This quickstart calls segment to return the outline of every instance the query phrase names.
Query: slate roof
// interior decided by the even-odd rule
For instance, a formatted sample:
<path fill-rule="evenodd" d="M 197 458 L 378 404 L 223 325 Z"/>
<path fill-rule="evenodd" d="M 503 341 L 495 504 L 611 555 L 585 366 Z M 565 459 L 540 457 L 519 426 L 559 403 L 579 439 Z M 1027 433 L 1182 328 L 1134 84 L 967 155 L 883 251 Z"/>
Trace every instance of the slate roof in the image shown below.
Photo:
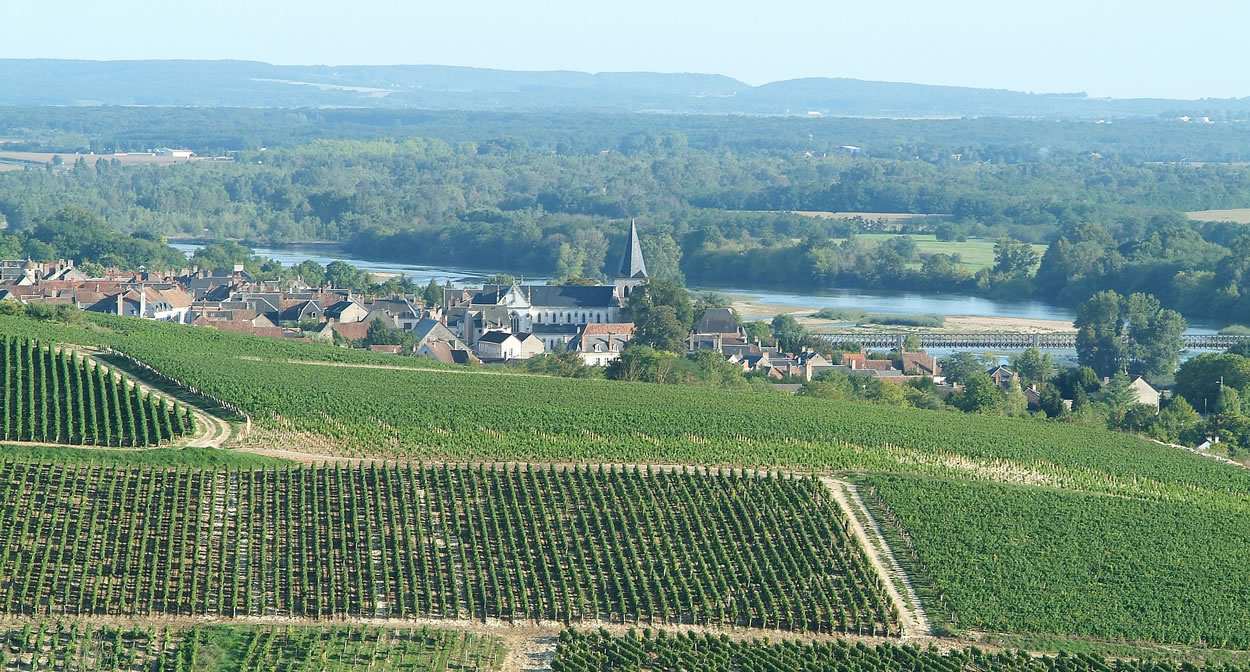
<path fill-rule="evenodd" d="M 705 334 L 738 334 L 738 326 L 732 312 L 729 308 L 709 308 L 704 313 L 696 329 L 696 333 Z"/>
<path fill-rule="evenodd" d="M 343 311 L 354 305 L 359 305 L 355 301 L 347 300 L 341 300 L 328 307 L 324 312 L 325 317 L 330 318 L 339 319 Z"/>
<path fill-rule="evenodd" d="M 500 331 L 493 331 L 483 334 L 478 340 L 478 342 L 482 342 L 500 344 L 504 343 L 508 339 L 512 337 L 513 335 L 509 333 Z"/>
<path fill-rule="evenodd" d="M 617 273 L 617 278 L 648 278 L 636 225 L 631 219 L 629 236 Z"/>
<path fill-rule="evenodd" d="M 543 308 L 574 308 L 578 309 L 607 308 L 615 305 L 615 287 L 606 285 L 587 286 L 565 285 L 526 285 L 519 288 L 531 306 Z M 483 290 L 474 294 L 469 303 L 475 305 L 497 305 L 507 293 L 509 288 L 500 286 L 485 286 Z"/>

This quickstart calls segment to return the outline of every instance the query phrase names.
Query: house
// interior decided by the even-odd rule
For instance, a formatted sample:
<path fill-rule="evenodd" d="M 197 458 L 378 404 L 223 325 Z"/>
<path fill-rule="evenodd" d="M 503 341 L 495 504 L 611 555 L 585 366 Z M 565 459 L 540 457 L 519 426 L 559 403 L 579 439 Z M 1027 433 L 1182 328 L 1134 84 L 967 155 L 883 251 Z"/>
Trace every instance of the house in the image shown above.
<path fill-rule="evenodd" d="M 370 345 L 369 348 L 370 351 L 379 353 L 399 355 L 403 354 L 404 346 L 395 344 L 397 345 Z"/>
<path fill-rule="evenodd" d="M 367 337 L 370 324 L 366 322 L 348 323 L 341 323 L 331 321 L 321 324 L 313 333 L 313 339 L 318 340 L 333 341 L 336 334 L 341 340 L 352 341 L 358 341 Z"/>
<path fill-rule="evenodd" d="M 696 327 L 687 340 L 688 351 L 713 350 L 726 354 L 726 348 L 737 348 L 748 345 L 744 333 L 732 311 L 727 308 L 709 308 L 704 313 Z"/>
<path fill-rule="evenodd" d="M 477 365 L 481 364 L 481 360 L 469 350 L 455 348 L 452 343 L 445 341 L 432 341 L 417 347 L 416 355 L 429 358 L 447 364 Z"/>
<path fill-rule="evenodd" d="M 312 300 L 298 300 L 288 305 L 282 305 L 288 302 L 280 299 L 279 304 L 282 308 L 280 314 L 279 322 L 285 323 L 314 322 L 321 322 L 323 315 L 322 307 L 318 301 Z"/>
<path fill-rule="evenodd" d="M 363 321 L 368 312 L 366 308 L 356 301 L 349 299 L 345 299 L 333 304 L 326 308 L 323 315 L 327 319 L 332 319 L 342 323 L 351 323 Z"/>
<path fill-rule="evenodd" d="M 418 347 L 433 342 L 446 342 L 451 350 L 469 350 L 468 346 L 464 343 L 442 323 L 432 318 L 425 317 L 418 320 L 411 330 L 416 339 Z"/>
<path fill-rule="evenodd" d="M 501 361 L 519 359 L 527 359 L 544 352 L 543 342 L 531 333 L 512 333 L 497 331 L 484 334 L 477 340 L 476 349 L 479 359 Z"/>
<path fill-rule="evenodd" d="M 913 375 L 935 377 L 941 376 L 941 369 L 934 357 L 925 353 L 902 351 L 898 360 L 894 361 L 895 366 L 906 375 Z"/>
<path fill-rule="evenodd" d="M 1017 373 L 1012 371 L 1006 367 L 1001 365 L 991 368 L 987 373 L 997 386 L 1004 387 L 1009 386 L 1012 380 L 1017 380 L 1019 377 Z"/>
<path fill-rule="evenodd" d="M 1131 387 L 1137 394 L 1137 403 L 1143 404 L 1158 409 L 1160 401 L 1160 395 L 1158 391 L 1146 382 L 1142 376 L 1138 375 L 1131 378 Z"/>
<path fill-rule="evenodd" d="M 605 365 L 619 359 L 620 353 L 632 340 L 636 326 L 631 322 L 623 323 L 596 323 L 584 325 L 577 335 L 568 342 L 568 349 L 579 354 L 587 365 Z"/>

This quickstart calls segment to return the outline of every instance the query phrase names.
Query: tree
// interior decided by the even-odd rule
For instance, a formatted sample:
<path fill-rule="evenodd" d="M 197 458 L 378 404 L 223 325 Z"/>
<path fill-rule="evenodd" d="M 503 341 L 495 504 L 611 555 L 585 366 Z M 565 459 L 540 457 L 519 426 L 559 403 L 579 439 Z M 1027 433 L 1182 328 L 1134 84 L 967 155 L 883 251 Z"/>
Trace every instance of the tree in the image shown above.
<path fill-rule="evenodd" d="M 964 412 L 988 414 L 997 412 L 1003 401 L 1003 396 L 999 388 L 985 371 L 979 371 L 965 378 L 963 383 L 964 389 L 951 394 L 950 400 L 952 404 Z"/>
<path fill-rule="evenodd" d="M 668 306 L 672 308 L 678 323 L 685 332 L 694 327 L 694 310 L 687 290 L 671 280 L 659 278 L 651 278 L 637 288 L 630 296 L 625 311 L 626 317 L 637 324 L 641 324 L 649 311 L 658 306 Z"/>
<path fill-rule="evenodd" d="M 484 280 L 484 284 L 493 285 L 510 286 L 516 282 L 516 278 L 512 275 L 504 273 L 497 273 L 489 276 Z"/>
<path fill-rule="evenodd" d="M 1151 295 L 1136 293 L 1128 298 L 1126 319 L 1134 370 L 1152 380 L 1169 379 L 1176 372 L 1179 354 L 1184 348 L 1183 335 L 1187 325 L 1183 317 L 1175 311 L 1161 308 L 1159 301 Z"/>
<path fill-rule="evenodd" d="M 852 398 L 855 393 L 854 387 L 848 375 L 837 370 L 830 370 L 817 375 L 814 379 L 803 384 L 798 393 L 799 395 L 825 399 L 843 400 Z"/>
<path fill-rule="evenodd" d="M 443 289 L 432 276 L 422 293 L 422 298 L 426 306 L 431 307 L 442 304 L 444 300 L 443 293 Z"/>
<path fill-rule="evenodd" d="M 340 289 L 351 289 L 363 291 L 370 285 L 370 278 L 368 274 L 345 262 L 336 260 L 326 266 L 325 281 L 329 286 Z"/>
<path fill-rule="evenodd" d="M 956 383 L 963 383 L 977 373 L 985 373 L 985 366 L 973 353 L 961 351 L 954 353 L 950 356 L 942 359 L 940 365 L 947 380 Z"/>
<path fill-rule="evenodd" d="M 1156 421 L 1152 425 L 1148 431 L 1151 436 L 1158 440 L 1173 443 L 1189 439 L 1189 433 L 1201 423 L 1201 418 L 1184 397 L 1174 396 L 1171 402 L 1160 411 Z"/>
<path fill-rule="evenodd" d="M 908 352 L 919 353 L 923 353 L 924 351 L 921 346 L 921 338 L 915 333 L 909 333 L 904 337 L 903 350 Z"/>
<path fill-rule="evenodd" d="M 792 315 L 783 313 L 775 316 L 771 323 L 773 335 L 778 341 L 783 351 L 794 352 L 799 349 L 800 345 L 807 334 L 806 330 Z"/>
<path fill-rule="evenodd" d="M 1089 366 L 1100 376 L 1110 376 L 1122 369 L 1129 357 L 1129 349 L 1123 338 L 1124 316 L 1124 300 L 1118 293 L 1108 290 L 1096 294 L 1078 307 L 1075 323 L 1077 329 L 1076 344 L 1079 363 Z"/>
<path fill-rule="evenodd" d="M 1212 413 L 1225 415 L 1232 414 L 1239 414 L 1243 413 L 1243 404 L 1241 394 L 1234 388 L 1226 386 L 1219 389 L 1215 404 L 1212 407 Z"/>
<path fill-rule="evenodd" d="M 1011 360 L 1012 368 L 1026 384 L 1041 384 L 1049 381 L 1054 374 L 1054 364 L 1050 353 L 1042 353 L 1037 347 L 1029 347 L 1020 355 Z"/>
<path fill-rule="evenodd" d="M 1105 402 L 1113 409 L 1127 409 L 1138 401 L 1138 394 L 1131 384 L 1129 377 L 1122 372 L 1118 372 L 1103 386 L 1100 395 L 1100 399 Z"/>
<path fill-rule="evenodd" d="M 686 351 L 685 338 L 687 331 L 679 321 L 675 310 L 670 305 L 658 305 L 650 309 L 643 320 L 637 327 L 634 339 L 638 344 L 669 352 L 678 353 Z"/>
<path fill-rule="evenodd" d="M 995 258 L 994 271 L 1010 277 L 1027 277 L 1039 260 L 1039 254 L 1027 243 L 1005 237 L 1000 237 L 994 246 Z"/>
<path fill-rule="evenodd" d="M 292 268 L 294 275 L 302 279 L 302 281 L 311 287 L 317 288 L 322 287 L 326 277 L 326 268 L 314 261 L 310 260 L 306 260 Z"/>
<path fill-rule="evenodd" d="M 1046 384 L 1039 390 L 1039 407 L 1047 416 L 1052 418 L 1062 416 L 1067 410 L 1063 402 L 1063 398 L 1058 388 L 1054 385 L 1050 384 Z"/>
<path fill-rule="evenodd" d="M 1006 415 L 1016 417 L 1027 415 L 1028 409 L 1028 402 L 1025 396 L 1017 378 L 1012 378 L 1004 394 L 1003 407 L 1003 411 Z"/>
<path fill-rule="evenodd" d="M 365 344 L 370 346 L 375 345 L 398 345 L 402 344 L 402 334 L 396 329 L 387 324 L 380 316 L 371 321 L 365 340 Z"/>
<path fill-rule="evenodd" d="M 748 342 L 753 342 L 758 341 L 762 342 L 766 341 L 772 337 L 772 330 L 770 324 L 760 321 L 749 321 L 742 324 Z"/>
<path fill-rule="evenodd" d="M 1250 389 L 1250 358 L 1226 353 L 1204 353 L 1185 362 L 1177 373 L 1174 392 L 1192 403 L 1195 408 L 1204 413 L 1213 412 L 1222 387 L 1240 390 Z"/>

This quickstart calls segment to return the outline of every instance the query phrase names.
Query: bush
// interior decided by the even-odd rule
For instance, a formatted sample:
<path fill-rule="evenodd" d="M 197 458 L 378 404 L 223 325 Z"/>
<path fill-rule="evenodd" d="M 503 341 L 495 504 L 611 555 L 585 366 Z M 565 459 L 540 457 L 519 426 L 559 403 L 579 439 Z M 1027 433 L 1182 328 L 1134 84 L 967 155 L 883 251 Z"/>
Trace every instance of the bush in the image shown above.
<path fill-rule="evenodd" d="M 841 308 L 829 307 L 822 309 L 811 315 L 811 317 L 819 319 L 838 321 L 856 321 L 864 318 L 866 314 L 863 310 L 850 308 Z"/>
<path fill-rule="evenodd" d="M 865 314 L 857 326 L 862 326 L 870 324 L 938 328 L 944 326 L 945 318 L 940 315 L 908 315 L 886 314 Z"/>

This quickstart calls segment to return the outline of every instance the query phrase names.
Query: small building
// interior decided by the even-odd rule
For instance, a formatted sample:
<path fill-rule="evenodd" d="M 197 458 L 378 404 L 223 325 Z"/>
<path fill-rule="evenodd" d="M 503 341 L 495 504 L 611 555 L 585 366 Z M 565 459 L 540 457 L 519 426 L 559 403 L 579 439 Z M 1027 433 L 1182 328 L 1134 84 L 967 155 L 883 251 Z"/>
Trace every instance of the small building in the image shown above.
<path fill-rule="evenodd" d="M 347 299 L 335 303 L 326 308 L 323 315 L 327 319 L 332 319 L 342 323 L 351 323 L 363 321 L 369 311 L 359 303 L 353 300 Z"/>
<path fill-rule="evenodd" d="M 155 155 L 160 157 L 188 159 L 193 156 L 193 152 L 188 149 L 173 149 L 165 147 L 155 150 Z"/>
<path fill-rule="evenodd" d="M 1130 386 L 1137 394 L 1137 403 L 1143 404 L 1158 409 L 1160 402 L 1160 395 L 1158 391 L 1146 382 L 1142 376 L 1132 376 Z"/>
<path fill-rule="evenodd" d="M 992 368 L 987 371 L 989 377 L 993 380 L 995 384 L 1001 387 L 1006 387 L 1010 385 L 1011 381 L 1019 379 L 1018 374 L 1004 366 L 999 365 Z"/>
<path fill-rule="evenodd" d="M 569 351 L 577 352 L 586 364 L 603 366 L 619 359 L 620 353 L 632 340 L 636 326 L 631 322 L 623 323 L 594 323 L 585 325 L 575 337 L 568 342 Z"/>
<path fill-rule="evenodd" d="M 481 360 L 470 350 L 454 347 L 452 343 L 445 341 L 430 341 L 418 347 L 416 351 L 417 356 L 426 357 L 447 364 L 476 365 L 481 364 Z"/>
<path fill-rule="evenodd" d="M 483 360 L 489 360 L 502 361 L 520 359 L 528 359 L 545 351 L 542 341 L 531 333 L 523 332 L 515 334 L 501 331 L 493 331 L 482 335 L 477 341 L 476 347 L 479 358 Z"/>

